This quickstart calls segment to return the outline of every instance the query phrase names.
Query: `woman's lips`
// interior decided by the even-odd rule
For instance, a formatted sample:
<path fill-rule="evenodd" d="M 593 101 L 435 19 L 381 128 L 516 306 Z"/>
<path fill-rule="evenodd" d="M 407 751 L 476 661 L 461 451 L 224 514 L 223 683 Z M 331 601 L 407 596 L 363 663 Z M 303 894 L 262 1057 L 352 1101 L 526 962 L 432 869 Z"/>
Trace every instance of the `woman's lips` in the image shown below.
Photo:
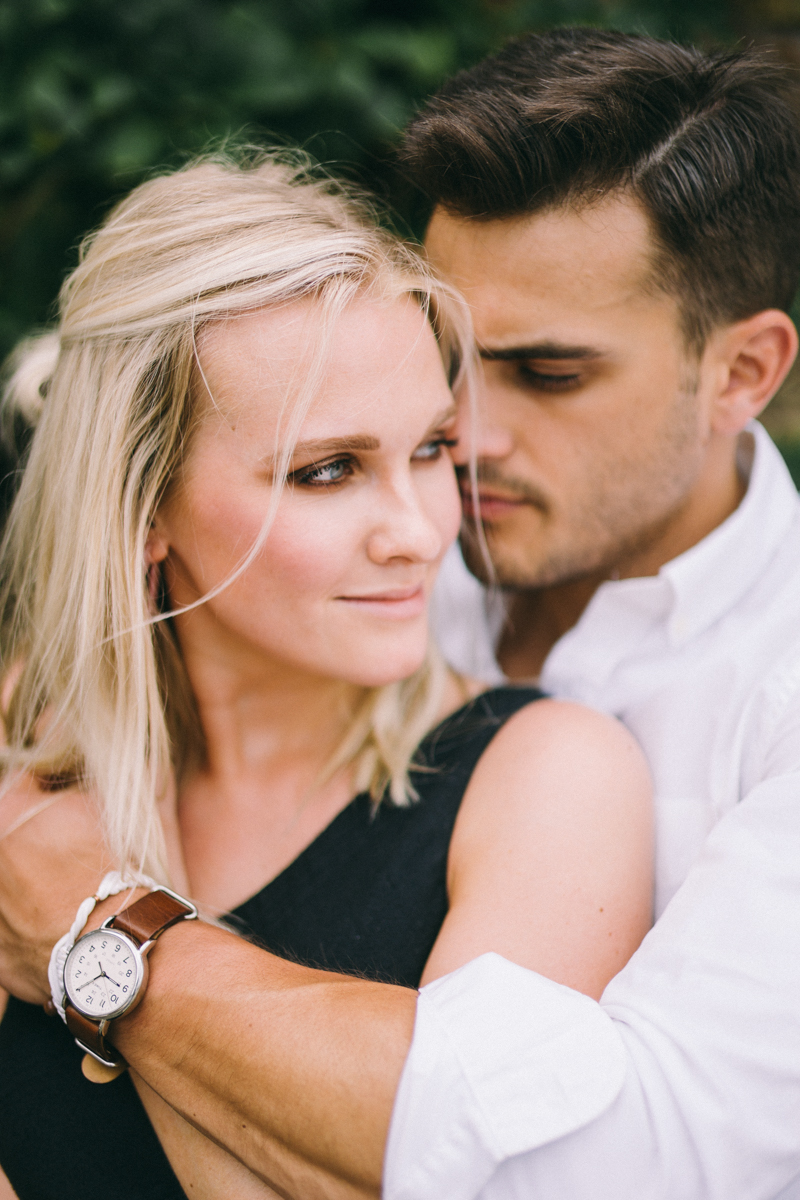
<path fill-rule="evenodd" d="M 480 516 L 482 520 L 489 521 L 499 518 L 517 510 L 528 502 L 522 499 L 479 489 L 478 496 Z M 476 511 L 471 490 L 464 490 L 461 494 L 464 515 L 472 519 L 476 518 Z"/>
<path fill-rule="evenodd" d="M 395 589 L 373 594 L 339 597 L 339 599 L 357 607 L 361 610 L 392 619 L 400 620 L 418 616 L 425 610 L 426 604 L 425 589 L 421 583 L 414 587 Z"/>

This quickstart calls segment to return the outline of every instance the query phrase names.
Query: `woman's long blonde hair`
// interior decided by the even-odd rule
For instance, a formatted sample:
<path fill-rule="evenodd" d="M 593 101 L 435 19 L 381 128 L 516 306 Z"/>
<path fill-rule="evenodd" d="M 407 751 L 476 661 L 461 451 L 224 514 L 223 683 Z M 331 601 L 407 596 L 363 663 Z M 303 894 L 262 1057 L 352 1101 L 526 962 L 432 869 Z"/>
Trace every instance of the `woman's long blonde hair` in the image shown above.
<path fill-rule="evenodd" d="M 452 379 L 469 354 L 469 319 L 462 301 L 439 282 L 416 253 L 381 229 L 367 200 L 318 173 L 300 154 L 274 151 L 209 156 L 177 172 L 145 182 L 122 201 L 82 247 L 79 265 L 61 288 L 59 328 L 24 344 L 14 355 L 4 405 L 37 426 L 0 552 L 2 579 L 2 671 L 10 695 L 5 714 L 7 780 L 19 769 L 47 776 L 74 775 L 95 793 L 102 807 L 110 850 L 121 866 L 134 866 L 165 881 L 168 872 L 158 807 L 176 775 L 202 756 L 202 736 L 194 699 L 170 621 L 152 611 L 144 549 L 155 514 L 182 462 L 199 416 L 193 399 L 197 337 L 205 323 L 313 296 L 331 330 L 336 316 L 355 296 L 413 297 L 428 315 Z M 404 804 L 411 794 L 407 774 L 413 751 L 439 709 L 444 670 L 433 650 L 410 679 L 363 692 L 330 769 L 354 763 L 357 787 Z M 297 393 L 286 398 L 279 437 L 284 478 L 297 432 L 323 370 L 325 345 L 319 345 Z M 243 570 L 261 546 L 281 491 L 278 487 L 262 536 L 236 570 Z"/>

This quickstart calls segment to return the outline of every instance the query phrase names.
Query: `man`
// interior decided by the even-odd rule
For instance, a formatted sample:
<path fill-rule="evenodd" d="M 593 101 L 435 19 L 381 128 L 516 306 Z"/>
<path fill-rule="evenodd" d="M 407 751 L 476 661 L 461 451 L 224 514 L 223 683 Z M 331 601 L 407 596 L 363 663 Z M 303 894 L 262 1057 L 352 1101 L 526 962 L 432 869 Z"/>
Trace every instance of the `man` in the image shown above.
<path fill-rule="evenodd" d="M 152 958 L 152 979 L 143 1003 L 113 1029 L 113 1043 L 163 1099 L 288 1197 L 377 1195 L 390 1112 L 401 1072 L 385 1163 L 384 1195 L 396 1200 L 524 1197 L 707 1200 L 788 1200 L 800 1194 L 800 505 L 775 449 L 753 420 L 779 386 L 794 358 L 798 340 L 786 312 L 800 276 L 800 137 L 767 69 L 749 57 L 715 58 L 645 38 L 566 29 L 523 40 L 450 83 L 410 127 L 404 161 L 433 199 L 429 252 L 472 302 L 485 366 L 480 423 L 462 432 L 462 460 L 473 438 L 479 455 L 479 490 L 494 573 L 511 600 L 495 620 L 499 662 L 512 677 L 541 674 L 546 686 L 622 715 L 649 754 L 657 788 L 659 922 L 599 1004 L 490 955 L 425 988 L 415 1012 L 414 993 L 288 965 L 211 927 L 185 926 L 166 932 Z M 100 871 L 71 824 L 78 798 L 53 808 L 47 833 L 51 870 L 44 869 L 36 817 L 0 843 L 0 980 L 27 999 L 44 999 L 46 957 Z M 450 649 L 461 661 L 476 648 L 484 670 L 494 670 L 482 594 L 450 576 Z M 490 576 L 475 529 L 464 547 L 472 569 Z"/>

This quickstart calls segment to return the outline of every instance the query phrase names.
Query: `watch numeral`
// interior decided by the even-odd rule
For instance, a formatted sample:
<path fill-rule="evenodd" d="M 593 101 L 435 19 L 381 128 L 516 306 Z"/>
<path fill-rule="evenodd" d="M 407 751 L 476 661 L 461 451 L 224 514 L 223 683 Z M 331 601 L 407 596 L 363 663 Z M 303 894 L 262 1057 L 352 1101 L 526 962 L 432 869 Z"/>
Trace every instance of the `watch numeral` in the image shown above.
<path fill-rule="evenodd" d="M 120 944 L 117 944 L 114 949 L 116 951 L 114 952 L 118 952 L 121 949 Z"/>
<path fill-rule="evenodd" d="M 101 1000 L 100 1003 L 100 1007 L 105 1007 L 106 1002 L 105 1000 Z"/>
<path fill-rule="evenodd" d="M 89 948 L 90 953 L 91 952 L 95 951 L 96 947 L 93 945 L 92 944 Z"/>
<path fill-rule="evenodd" d="M 123 994 L 127 993 L 128 989 L 128 985 L 123 985 L 122 990 Z"/>
<path fill-rule="evenodd" d="M 132 974 L 132 969 L 129 969 L 126 973 L 126 977 L 129 978 Z"/>
<path fill-rule="evenodd" d="M 117 1002 L 119 998 L 116 994 L 112 994 L 111 997 L 111 1001 L 113 1002 Z"/>
<path fill-rule="evenodd" d="M 93 995 L 88 995 L 85 1000 L 86 1003 L 89 1004 L 93 1003 L 94 999 Z"/>

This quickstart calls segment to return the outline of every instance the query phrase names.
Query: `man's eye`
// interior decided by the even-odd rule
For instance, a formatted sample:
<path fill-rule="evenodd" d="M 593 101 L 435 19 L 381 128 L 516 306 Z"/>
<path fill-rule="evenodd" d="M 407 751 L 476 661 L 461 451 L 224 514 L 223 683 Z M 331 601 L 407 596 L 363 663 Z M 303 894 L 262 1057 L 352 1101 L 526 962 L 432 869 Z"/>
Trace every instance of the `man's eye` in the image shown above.
<path fill-rule="evenodd" d="M 442 437 L 437 437 L 423 444 L 416 450 L 412 456 L 412 461 L 430 461 L 438 459 L 441 454 L 442 447 L 454 447 L 457 443 L 457 439 Z"/>
<path fill-rule="evenodd" d="M 563 374 L 555 374 L 538 371 L 522 363 L 518 366 L 519 379 L 528 387 L 543 391 L 554 392 L 571 390 L 580 384 L 581 378 L 579 373 Z"/>
<path fill-rule="evenodd" d="M 338 483 L 354 473 L 352 463 L 347 459 L 336 459 L 301 471 L 292 473 L 291 478 L 293 482 L 308 486 L 328 485 Z"/>

